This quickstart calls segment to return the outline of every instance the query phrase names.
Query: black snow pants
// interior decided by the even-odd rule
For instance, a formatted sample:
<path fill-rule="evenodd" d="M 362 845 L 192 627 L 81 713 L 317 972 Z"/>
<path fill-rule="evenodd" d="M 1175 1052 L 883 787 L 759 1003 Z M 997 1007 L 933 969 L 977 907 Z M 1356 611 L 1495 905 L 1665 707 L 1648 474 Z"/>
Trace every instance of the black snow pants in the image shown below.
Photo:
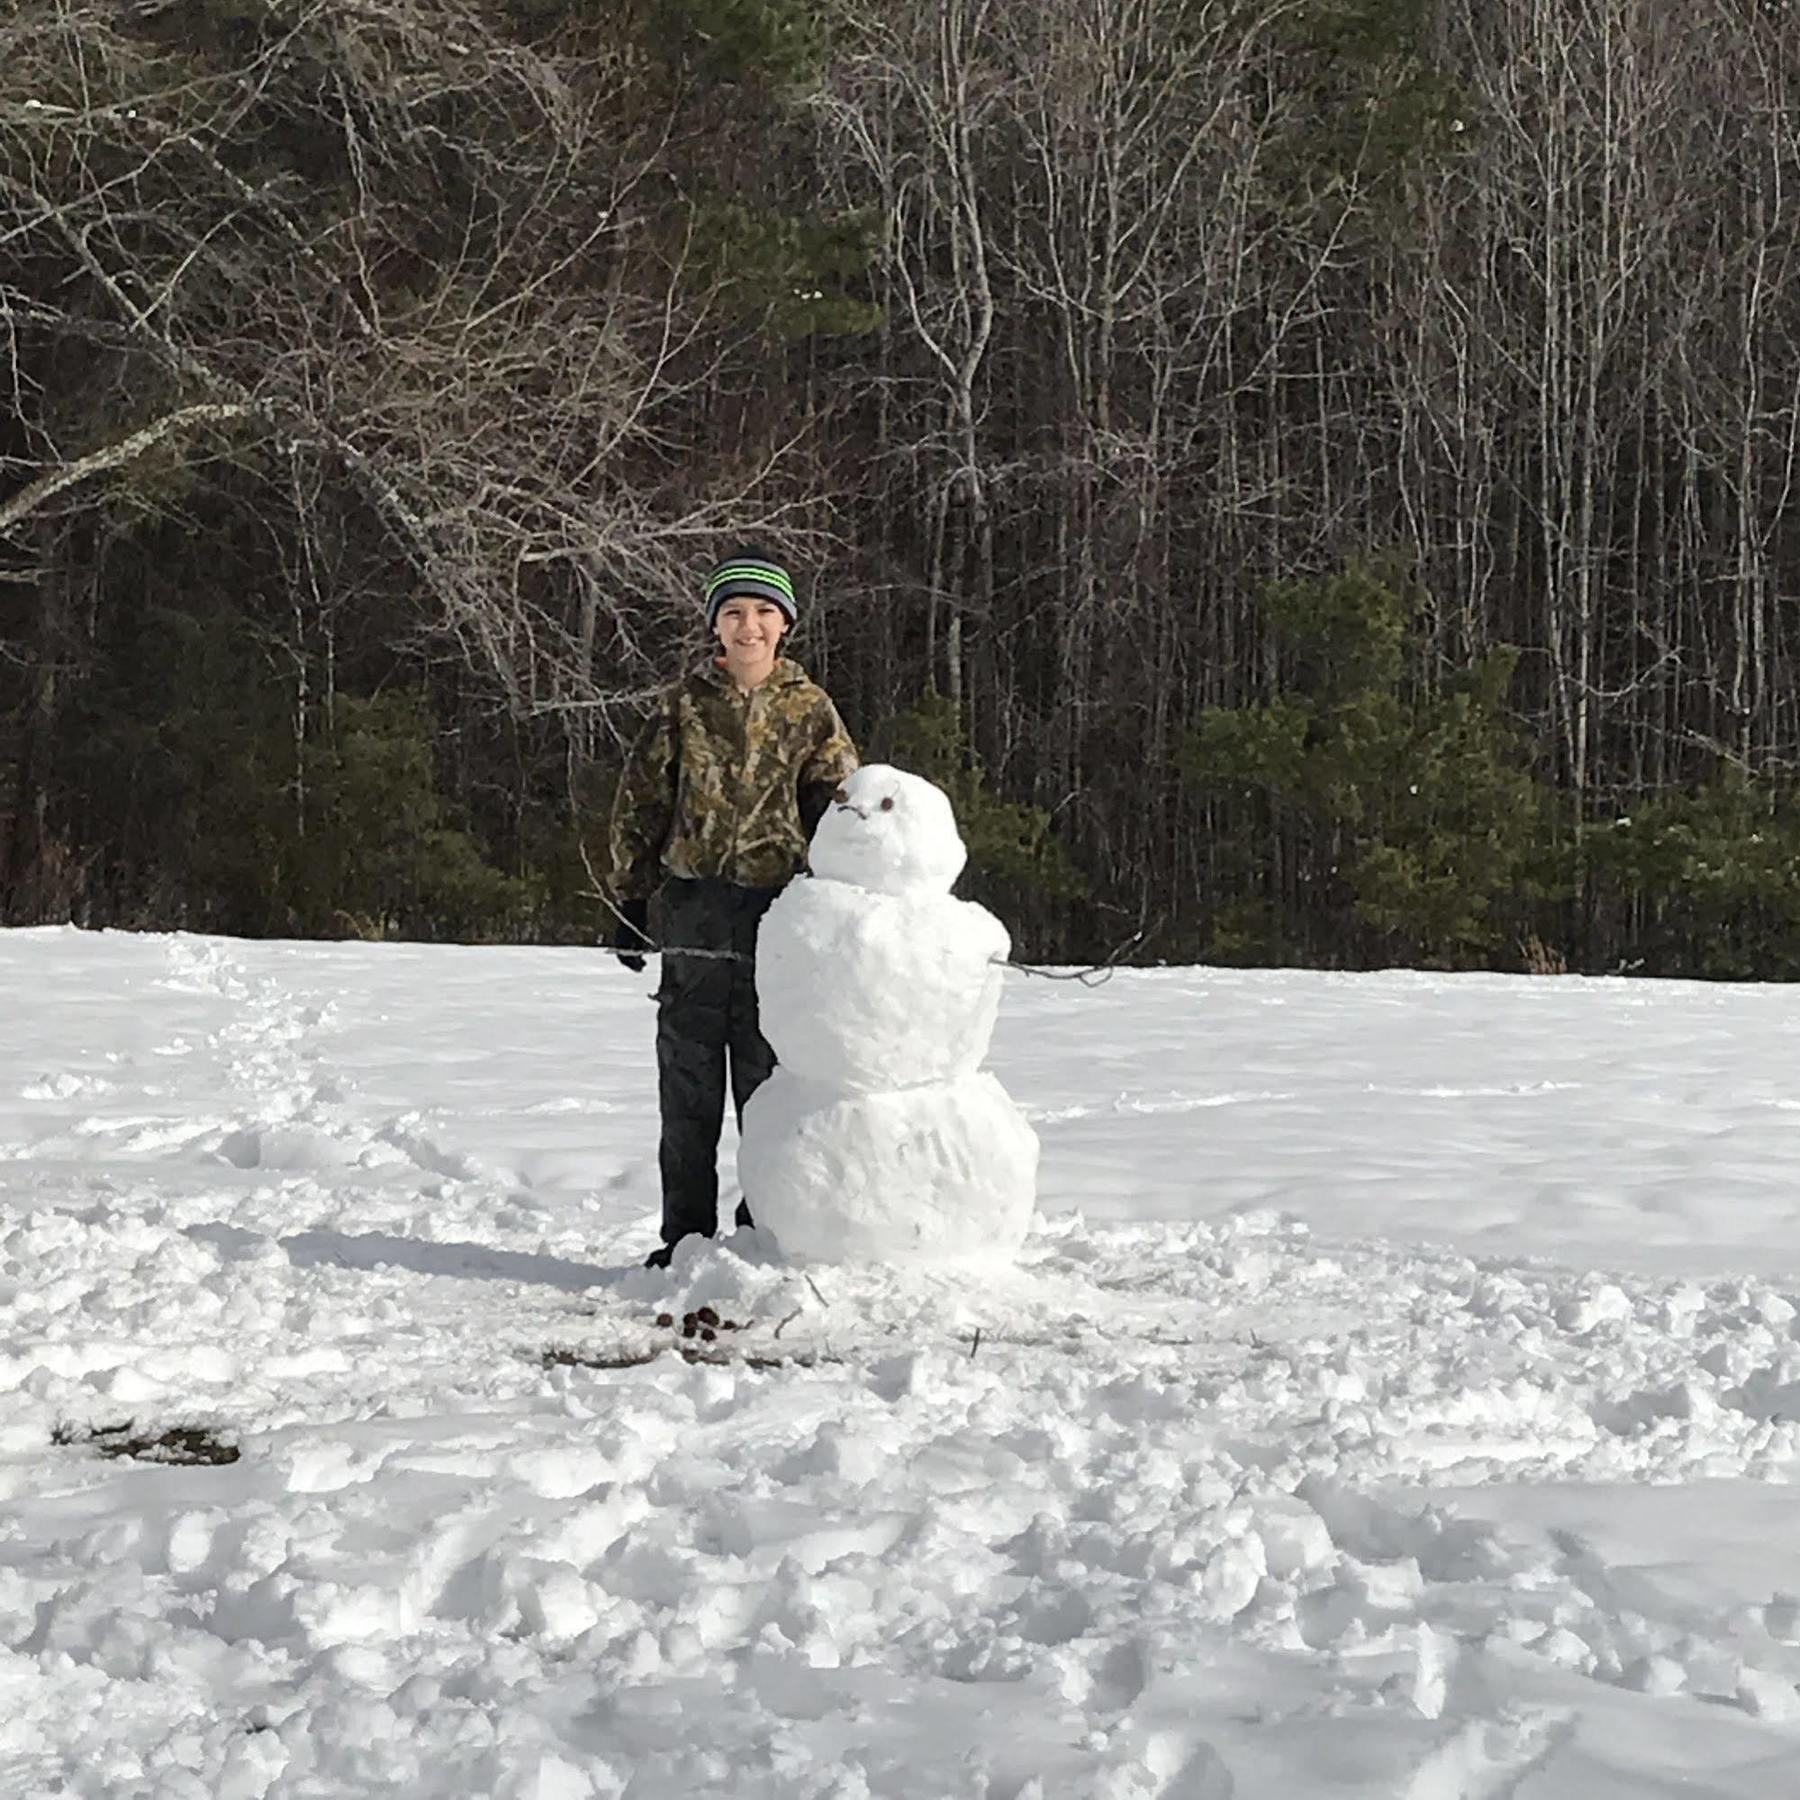
<path fill-rule="evenodd" d="M 662 1238 L 667 1244 L 693 1233 L 714 1236 L 717 1225 L 717 1152 L 723 1121 L 728 1062 L 730 1088 L 740 1125 L 744 1103 L 775 1067 L 775 1055 L 760 1032 L 754 976 L 756 933 L 762 917 L 779 890 L 748 888 L 717 880 L 669 879 L 659 894 L 659 938 L 663 947 L 657 1037 L 661 1130 Z M 740 1227 L 752 1223 L 748 1207 L 740 1202 L 735 1221 Z"/>

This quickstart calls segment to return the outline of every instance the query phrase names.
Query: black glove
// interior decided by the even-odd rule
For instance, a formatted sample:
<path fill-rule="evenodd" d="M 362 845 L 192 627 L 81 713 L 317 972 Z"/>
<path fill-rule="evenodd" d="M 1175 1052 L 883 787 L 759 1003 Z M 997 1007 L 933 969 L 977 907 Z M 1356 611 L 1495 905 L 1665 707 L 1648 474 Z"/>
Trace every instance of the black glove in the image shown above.
<path fill-rule="evenodd" d="M 648 922 L 648 900 L 639 898 L 617 902 L 609 944 L 621 965 L 632 973 L 641 973 L 646 966 L 645 951 L 649 945 Z"/>

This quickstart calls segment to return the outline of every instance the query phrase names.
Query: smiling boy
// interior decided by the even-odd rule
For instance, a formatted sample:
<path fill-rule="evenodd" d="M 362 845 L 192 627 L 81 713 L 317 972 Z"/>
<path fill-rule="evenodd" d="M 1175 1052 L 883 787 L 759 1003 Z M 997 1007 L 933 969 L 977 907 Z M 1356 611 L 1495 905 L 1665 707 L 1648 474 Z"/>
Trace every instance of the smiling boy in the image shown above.
<path fill-rule="evenodd" d="M 737 1115 L 776 1060 L 759 1027 L 754 979 L 756 928 L 775 895 L 802 869 L 813 829 L 839 784 L 857 765 L 857 751 L 830 698 L 779 650 L 798 615 L 793 583 L 785 567 L 753 547 L 726 558 L 707 577 L 704 593 L 707 623 L 721 653 L 666 688 L 629 756 L 613 803 L 606 888 L 620 916 L 611 944 L 627 967 L 642 969 L 651 894 L 656 893 L 663 959 L 657 996 L 662 1246 L 648 1261 L 666 1267 L 675 1243 L 688 1234 L 714 1235 L 717 1225 L 717 1152 L 728 1080 Z M 740 1203 L 736 1222 L 750 1224 L 748 1209 Z"/>

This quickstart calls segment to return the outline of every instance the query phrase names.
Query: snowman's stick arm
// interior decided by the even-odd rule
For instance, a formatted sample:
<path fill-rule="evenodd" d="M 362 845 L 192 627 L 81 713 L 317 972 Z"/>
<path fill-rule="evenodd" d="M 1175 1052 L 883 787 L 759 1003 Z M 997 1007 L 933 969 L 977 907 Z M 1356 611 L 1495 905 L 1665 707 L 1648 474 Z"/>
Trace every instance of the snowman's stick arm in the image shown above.
<path fill-rule="evenodd" d="M 611 898 L 597 885 L 583 892 L 582 897 L 596 900 L 640 941 L 631 954 L 689 957 L 694 959 L 754 963 L 754 957 L 736 951 L 703 949 L 694 947 L 660 945 L 632 920 L 626 916 Z"/>
<path fill-rule="evenodd" d="M 1156 926 L 1140 922 L 1139 928 L 1119 944 L 1101 962 L 1075 969 L 1056 969 L 1008 958 L 989 958 L 993 964 L 1045 979 L 1077 982 L 1094 987 L 1108 980 L 1123 958 L 1150 936 Z M 637 954 L 685 957 L 700 960 L 728 961 L 754 964 L 755 957 L 734 951 L 659 945 L 622 912 L 597 881 L 583 896 L 597 900 L 641 941 Z M 583 845 L 582 857 L 592 877 L 593 871 Z"/>
<path fill-rule="evenodd" d="M 660 945 L 632 920 L 626 916 L 607 894 L 597 887 L 583 892 L 582 897 L 598 900 L 617 921 L 628 929 L 639 941 L 630 953 L 648 956 L 674 956 L 708 960 L 754 963 L 754 957 L 736 951 L 703 949 L 694 947 Z"/>
<path fill-rule="evenodd" d="M 1097 986 L 1109 979 L 1124 957 L 1147 940 L 1160 925 L 1161 921 L 1148 922 L 1141 916 L 1138 928 L 1127 938 L 1113 948 L 1102 962 L 1076 969 L 1056 969 L 1010 960 L 1007 965 L 1025 974 L 1052 980 L 1075 981 L 1087 986 Z"/>

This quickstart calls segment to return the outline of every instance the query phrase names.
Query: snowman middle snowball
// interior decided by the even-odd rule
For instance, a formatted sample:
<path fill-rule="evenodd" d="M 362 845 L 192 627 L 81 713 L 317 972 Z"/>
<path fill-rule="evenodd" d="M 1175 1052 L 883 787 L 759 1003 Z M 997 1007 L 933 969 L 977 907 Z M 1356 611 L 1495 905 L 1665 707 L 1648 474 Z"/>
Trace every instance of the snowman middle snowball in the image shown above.
<path fill-rule="evenodd" d="M 1024 1238 L 1034 1206 L 1037 1139 L 996 1080 L 978 1073 L 993 1031 L 1011 938 L 992 913 L 949 892 L 967 857 L 947 797 L 929 782 L 884 765 L 869 765 L 850 777 L 814 833 L 810 877 L 795 880 L 771 906 L 759 933 L 757 987 L 762 1029 L 779 1058 L 776 1071 L 746 1106 L 739 1155 L 740 1182 L 757 1218 L 787 1253 L 816 1260 L 936 1260 L 1012 1253 Z"/>

